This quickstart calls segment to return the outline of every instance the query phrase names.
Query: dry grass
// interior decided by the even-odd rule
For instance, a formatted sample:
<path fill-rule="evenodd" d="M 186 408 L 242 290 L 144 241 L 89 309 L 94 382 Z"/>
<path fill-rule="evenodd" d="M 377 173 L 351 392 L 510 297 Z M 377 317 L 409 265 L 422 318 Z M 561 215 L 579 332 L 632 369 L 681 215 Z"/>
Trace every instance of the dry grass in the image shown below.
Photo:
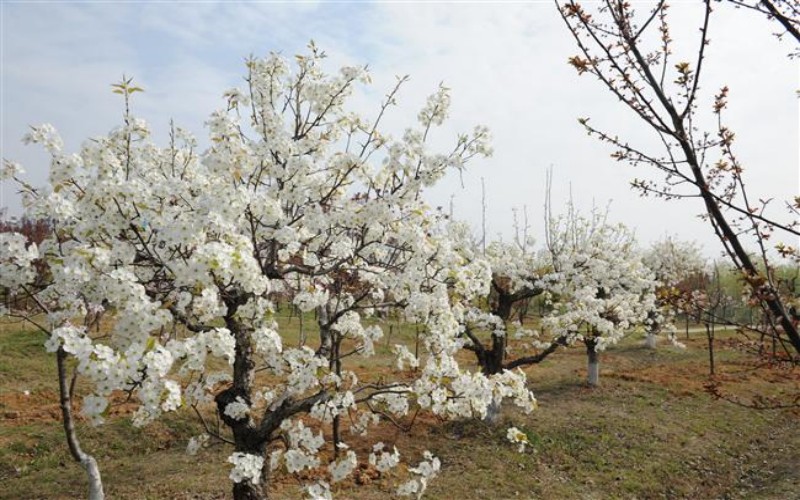
<path fill-rule="evenodd" d="M 655 351 L 644 349 L 635 337 L 601 355 L 601 388 L 589 389 L 583 383 L 585 356 L 581 349 L 562 351 L 528 371 L 531 386 L 541 403 L 534 415 L 522 415 L 513 408 L 505 408 L 502 424 L 494 428 L 475 421 L 442 423 L 422 414 L 408 434 L 389 425 L 380 427 L 365 440 L 351 441 L 361 458 L 376 440 L 397 445 L 409 463 L 418 461 L 424 448 L 429 449 L 442 459 L 442 474 L 430 487 L 428 497 L 446 499 L 571 498 L 800 498 L 800 415 L 794 411 L 752 410 L 714 399 L 702 389 L 707 381 L 706 342 L 697 333 L 684 351 L 662 345 Z M 86 488 L 82 471 L 68 456 L 58 417 L 53 359 L 44 352 L 42 334 L 22 331 L 18 325 L 0 324 L 0 498 L 82 498 Z M 114 417 L 103 427 L 79 426 L 83 444 L 100 460 L 109 499 L 227 498 L 230 487 L 224 462 L 230 450 L 218 445 L 190 458 L 183 452 L 188 438 L 201 430 L 189 412 L 178 412 L 142 429 L 133 428 L 126 417 Z M 739 353 L 723 334 L 717 353 L 719 374 L 726 391 L 744 396 L 799 391 L 798 372 L 784 369 L 753 369 L 749 356 Z M 385 498 L 404 476 L 400 470 L 381 478 L 364 464 L 357 477 L 335 487 L 340 497 L 372 499 Z M 381 344 L 375 361 L 355 361 L 355 369 L 367 378 L 388 370 L 388 347 Z M 275 498 L 300 498 L 302 480 L 280 474 L 273 478 Z M 512 424 L 526 431 L 534 448 L 520 455 L 505 439 L 505 429 Z M 396 326 L 391 340 L 413 344 L 413 326 Z M 282 319 L 291 344 L 297 341 L 297 320 Z"/>

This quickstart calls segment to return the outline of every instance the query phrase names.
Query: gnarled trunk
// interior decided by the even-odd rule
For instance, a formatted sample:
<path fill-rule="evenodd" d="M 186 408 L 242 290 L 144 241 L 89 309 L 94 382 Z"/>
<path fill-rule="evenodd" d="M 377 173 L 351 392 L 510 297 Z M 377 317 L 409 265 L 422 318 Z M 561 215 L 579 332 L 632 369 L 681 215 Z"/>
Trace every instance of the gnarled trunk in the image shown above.
<path fill-rule="evenodd" d="M 231 301 L 228 305 L 229 311 L 225 318 L 226 325 L 235 337 L 236 342 L 233 369 L 233 383 L 231 387 L 218 394 L 215 398 L 220 419 L 231 429 L 234 439 L 235 451 L 264 457 L 265 445 L 268 441 L 255 425 L 251 416 L 236 420 L 225 414 L 226 406 L 240 398 L 248 405 L 251 405 L 255 372 L 254 348 L 250 331 L 237 321 L 234 317 L 236 309 L 239 305 L 239 301 Z M 268 477 L 262 470 L 262 477 L 260 482 L 256 484 L 249 479 L 233 484 L 233 500 L 266 500 L 268 496 Z"/>
<path fill-rule="evenodd" d="M 492 347 L 478 354 L 478 360 L 485 375 L 490 376 L 499 373 L 503 371 L 503 362 L 505 357 L 506 343 L 506 339 L 505 335 L 501 335 L 491 334 L 492 343 Z"/>

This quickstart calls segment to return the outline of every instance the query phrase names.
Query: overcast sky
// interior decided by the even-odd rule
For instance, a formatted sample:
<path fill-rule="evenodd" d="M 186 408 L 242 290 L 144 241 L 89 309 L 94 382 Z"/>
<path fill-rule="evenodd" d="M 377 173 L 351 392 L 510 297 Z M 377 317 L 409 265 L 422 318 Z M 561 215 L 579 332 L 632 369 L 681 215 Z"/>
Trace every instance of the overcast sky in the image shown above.
<path fill-rule="evenodd" d="M 462 180 L 455 174 L 427 195 L 432 206 L 454 206 L 455 216 L 481 228 L 481 177 L 486 185 L 488 237 L 511 237 L 513 209 L 526 207 L 533 234 L 541 241 L 546 169 L 553 167 L 553 203 L 558 211 L 570 195 L 582 209 L 610 204 L 611 219 L 633 226 L 644 244 L 668 234 L 700 242 L 711 256 L 718 254 L 719 244 L 696 214 L 703 208 L 694 200 L 668 202 L 641 197 L 629 188 L 629 180 L 647 173 L 609 159 L 610 149 L 587 136 L 576 118 L 592 116 L 592 123 L 634 141 L 645 136 L 641 124 L 590 76 L 579 77 L 566 61 L 577 49 L 551 2 L 424 3 L 264 2 L 256 3 L 56 2 L 1 2 L 2 11 L 1 156 L 22 163 L 36 184 L 46 179 L 47 159 L 37 148 L 20 144 L 28 125 L 50 122 L 62 133 L 68 151 L 75 151 L 86 138 L 103 134 L 120 123 L 121 102 L 108 85 L 131 74 L 147 92 L 135 96 L 134 113 L 152 124 L 156 141 L 164 144 L 169 119 L 203 137 L 205 117 L 223 104 L 222 92 L 243 83 L 244 57 L 277 51 L 289 56 L 302 51 L 311 38 L 329 54 L 331 64 L 370 64 L 374 84 L 353 100 L 354 109 L 371 117 L 397 75 L 412 75 L 386 125 L 398 136 L 441 81 L 452 89 L 451 121 L 434 139 L 443 145 L 451 144 L 457 133 L 485 123 L 493 132 L 494 157 L 470 164 Z M 786 56 L 793 47 L 771 35 L 777 28 L 754 14 L 715 4 L 703 89 L 708 97 L 725 83 L 731 88 L 728 121 L 737 134 L 737 151 L 746 168 L 751 197 L 787 199 L 800 193 L 798 109 L 799 66 Z M 698 1 L 673 2 L 673 36 L 681 48 L 696 38 L 701 14 Z M 3 184 L 0 201 L 14 215 L 21 211 L 13 185 Z"/>

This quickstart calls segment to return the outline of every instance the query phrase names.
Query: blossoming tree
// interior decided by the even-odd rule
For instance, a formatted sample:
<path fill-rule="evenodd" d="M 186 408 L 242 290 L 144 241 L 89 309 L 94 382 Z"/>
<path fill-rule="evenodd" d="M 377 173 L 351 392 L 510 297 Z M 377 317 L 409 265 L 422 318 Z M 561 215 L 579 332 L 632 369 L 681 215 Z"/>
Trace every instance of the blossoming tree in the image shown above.
<path fill-rule="evenodd" d="M 536 252 L 532 250 L 532 242 L 518 243 L 493 242 L 487 248 L 485 256 L 478 255 L 465 243 L 460 244 L 460 251 L 472 259 L 485 259 L 491 268 L 493 292 L 482 299 L 490 304 L 488 309 L 474 303 L 464 318 L 463 335 L 466 339 L 465 348 L 474 352 L 484 374 L 498 373 L 541 362 L 559 349 L 582 342 L 587 348 L 590 385 L 597 385 L 599 373 L 598 354 L 609 345 L 615 344 L 627 333 L 636 327 L 644 326 L 656 333 L 651 327 L 659 313 L 655 292 L 657 283 L 651 271 L 644 264 L 633 235 L 625 226 L 608 222 L 605 212 L 593 211 L 590 216 L 581 215 L 570 202 L 564 215 L 556 216 L 551 214 L 548 201 L 546 221 L 546 247 Z M 529 328 L 511 318 L 511 310 L 516 302 L 542 294 L 548 305 L 549 312 L 543 317 L 539 328 Z M 461 235 L 453 241 L 470 241 Z M 482 338 L 487 335 L 491 341 L 488 345 Z M 514 341 L 513 348 L 509 348 L 509 338 Z"/>
<path fill-rule="evenodd" d="M 344 105 L 356 86 L 370 79 L 365 67 L 345 67 L 332 76 L 321 70 L 324 54 L 312 44 L 308 54 L 297 56 L 294 68 L 278 55 L 247 61 L 246 89 L 226 92 L 226 107 L 208 119 L 210 147 L 201 153 L 194 138 L 174 127 L 167 148 L 153 144 L 147 124 L 130 113 L 130 98 L 140 89 L 127 79 L 114 87 L 125 99 L 124 124 L 106 136 L 86 142 L 78 154 L 64 154 L 58 134 L 48 125 L 34 127 L 26 140 L 43 145 L 52 156 L 48 186 L 39 190 L 22 182 L 19 165 L 7 163 L 3 175 L 21 180 L 30 216 L 52 220 L 52 234 L 37 248 L 15 243 L 3 257 L 5 263 L 26 270 L 36 258 L 46 261 L 53 279 L 43 290 L 24 288 L 30 274 L 16 273 L 18 283 L 2 283 L 29 291 L 47 313 L 52 330 L 47 349 L 77 359 L 77 371 L 91 382 L 92 394 L 83 398 L 82 413 L 100 424 L 116 394 L 127 392 L 139 402 L 132 421 L 141 426 L 169 411 L 191 406 L 201 418 L 212 404 L 228 431 L 219 434 L 209 426 L 188 447 L 196 452 L 210 439 L 226 440 L 234 449 L 229 458 L 235 499 L 266 498 L 271 470 L 321 469 L 329 481 L 339 481 L 354 471 L 359 457 L 344 443 L 344 432 L 363 433 L 383 415 L 401 415 L 416 407 L 447 417 L 482 416 L 494 398 L 510 397 L 529 411 L 535 402 L 520 371 L 488 376 L 463 370 L 453 356 L 464 344 L 458 333 L 468 299 L 486 291 L 490 277 L 484 264 L 465 262 L 422 199 L 422 191 L 475 156 L 490 154 L 485 127 L 458 137 L 449 153 L 431 153 L 426 142 L 448 114 L 449 94 L 444 87 L 432 95 L 418 116 L 419 123 L 395 139 L 380 130 L 380 123 L 405 79 L 400 79 L 371 120 L 347 111 Z M 418 360 L 403 346 L 395 346 L 399 363 L 411 361 L 422 366 L 415 377 L 379 378 L 348 370 L 348 359 L 371 356 L 383 330 L 374 312 L 392 307 L 425 326 L 424 353 Z M 275 300 L 290 300 L 303 311 L 317 311 L 320 340 L 318 348 L 288 347 L 274 315 Z M 441 464 L 428 453 L 399 493 L 420 495 Z M 102 309 L 110 310 L 110 333 L 99 338 L 73 320 Z M 378 443 L 368 458 L 382 473 L 399 463 L 399 454 Z M 330 496 L 328 481 L 309 486 L 311 496 Z M 335 447 L 328 444 L 318 426 L 332 424 Z M 326 468 L 321 460 L 333 456 Z"/>
<path fill-rule="evenodd" d="M 533 240 L 512 242 L 493 241 L 487 247 L 485 253 L 479 252 L 473 243 L 469 229 L 465 224 L 451 224 L 449 229 L 452 241 L 457 242 L 457 249 L 466 260 L 474 265 L 481 263 L 488 267 L 488 272 L 491 276 L 491 288 L 475 302 L 464 317 L 463 332 L 466 341 L 464 348 L 473 352 L 482 371 L 487 375 L 494 375 L 529 363 L 517 363 L 512 366 L 508 363 L 507 354 L 508 341 L 506 332 L 511 322 L 515 308 L 520 309 L 521 303 L 541 294 L 542 290 L 536 283 L 540 275 L 539 260 L 533 250 Z M 484 331 L 488 336 L 488 342 L 482 339 Z"/>
<path fill-rule="evenodd" d="M 655 283 L 651 273 L 643 263 L 633 235 L 624 225 L 608 223 L 605 212 L 593 211 L 589 217 L 579 214 L 571 205 L 566 215 L 549 218 L 547 237 L 547 257 L 550 262 L 550 272 L 541 277 L 541 285 L 553 310 L 542 320 L 542 329 L 549 338 L 543 343 L 539 333 L 531 332 L 534 346 L 546 348 L 557 342 L 566 345 L 582 342 L 586 346 L 588 361 L 588 382 L 592 387 L 599 382 L 599 355 L 605 348 L 618 342 L 631 329 L 646 322 L 649 312 L 655 308 Z"/>
<path fill-rule="evenodd" d="M 674 337 L 675 330 L 674 321 L 675 302 L 681 295 L 679 286 L 691 277 L 703 273 L 706 265 L 704 259 L 697 246 L 692 243 L 667 237 L 652 244 L 650 248 L 644 253 L 643 260 L 646 266 L 651 270 L 657 283 L 656 294 L 656 308 L 649 312 L 647 330 L 646 345 L 650 348 L 656 348 L 656 336 L 662 329 L 666 329 L 668 334 Z"/>

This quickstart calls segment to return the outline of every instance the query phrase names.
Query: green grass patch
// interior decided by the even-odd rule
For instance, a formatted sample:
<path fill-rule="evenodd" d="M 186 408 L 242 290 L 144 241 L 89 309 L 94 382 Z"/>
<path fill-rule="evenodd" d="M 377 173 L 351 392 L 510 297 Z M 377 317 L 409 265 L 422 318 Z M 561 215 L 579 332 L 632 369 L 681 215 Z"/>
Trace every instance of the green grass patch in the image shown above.
<path fill-rule="evenodd" d="M 529 384 L 541 404 L 532 415 L 523 415 L 511 406 L 504 409 L 501 423 L 494 427 L 478 421 L 439 423 L 431 417 L 421 418 L 408 434 L 387 425 L 378 428 L 371 440 L 355 443 L 362 462 L 371 443 L 380 440 L 397 445 L 407 463 L 415 464 L 427 448 L 442 460 L 442 475 L 429 485 L 428 499 L 589 498 L 800 498 L 800 416 L 794 411 L 756 411 L 714 399 L 702 389 L 708 378 L 708 346 L 702 333 L 692 333 L 683 350 L 662 343 L 656 351 L 643 348 L 641 335 L 633 335 L 602 353 L 600 387 L 592 389 L 585 386 L 586 354 L 581 348 L 559 350 L 543 363 L 528 368 Z M 13 324 L 1 323 L 0 334 L 0 498 L 84 498 L 87 487 L 83 471 L 68 455 L 59 418 L 53 356 L 43 351 L 44 335 Z M 112 417 L 106 425 L 94 428 L 79 420 L 78 431 L 84 448 L 99 458 L 109 499 L 228 498 L 230 487 L 225 459 L 232 450 L 218 445 L 192 457 L 185 454 L 187 440 L 202 431 L 193 413 L 183 409 L 142 428 L 135 428 L 127 417 Z M 719 374 L 729 392 L 744 394 L 800 390 L 797 374 L 752 370 L 751 356 L 732 348 L 733 332 L 721 332 L 716 353 Z M 347 360 L 366 379 L 380 374 L 392 363 L 391 344 L 402 343 L 413 350 L 417 328 L 394 320 L 384 323 L 384 339 L 376 344 L 376 358 Z M 350 481 L 335 487 L 340 498 L 383 499 L 390 495 L 403 474 L 396 472 L 358 488 Z M 297 346 L 301 340 L 300 319 L 285 309 L 277 315 L 286 346 Z M 274 476 L 274 498 L 301 498 L 302 484 L 281 474 Z M 506 429 L 513 424 L 525 432 L 532 445 L 523 453 L 506 440 Z M 315 349 L 319 338 L 312 313 L 302 317 L 306 344 Z M 464 353 L 463 362 L 474 365 L 471 353 Z"/>

